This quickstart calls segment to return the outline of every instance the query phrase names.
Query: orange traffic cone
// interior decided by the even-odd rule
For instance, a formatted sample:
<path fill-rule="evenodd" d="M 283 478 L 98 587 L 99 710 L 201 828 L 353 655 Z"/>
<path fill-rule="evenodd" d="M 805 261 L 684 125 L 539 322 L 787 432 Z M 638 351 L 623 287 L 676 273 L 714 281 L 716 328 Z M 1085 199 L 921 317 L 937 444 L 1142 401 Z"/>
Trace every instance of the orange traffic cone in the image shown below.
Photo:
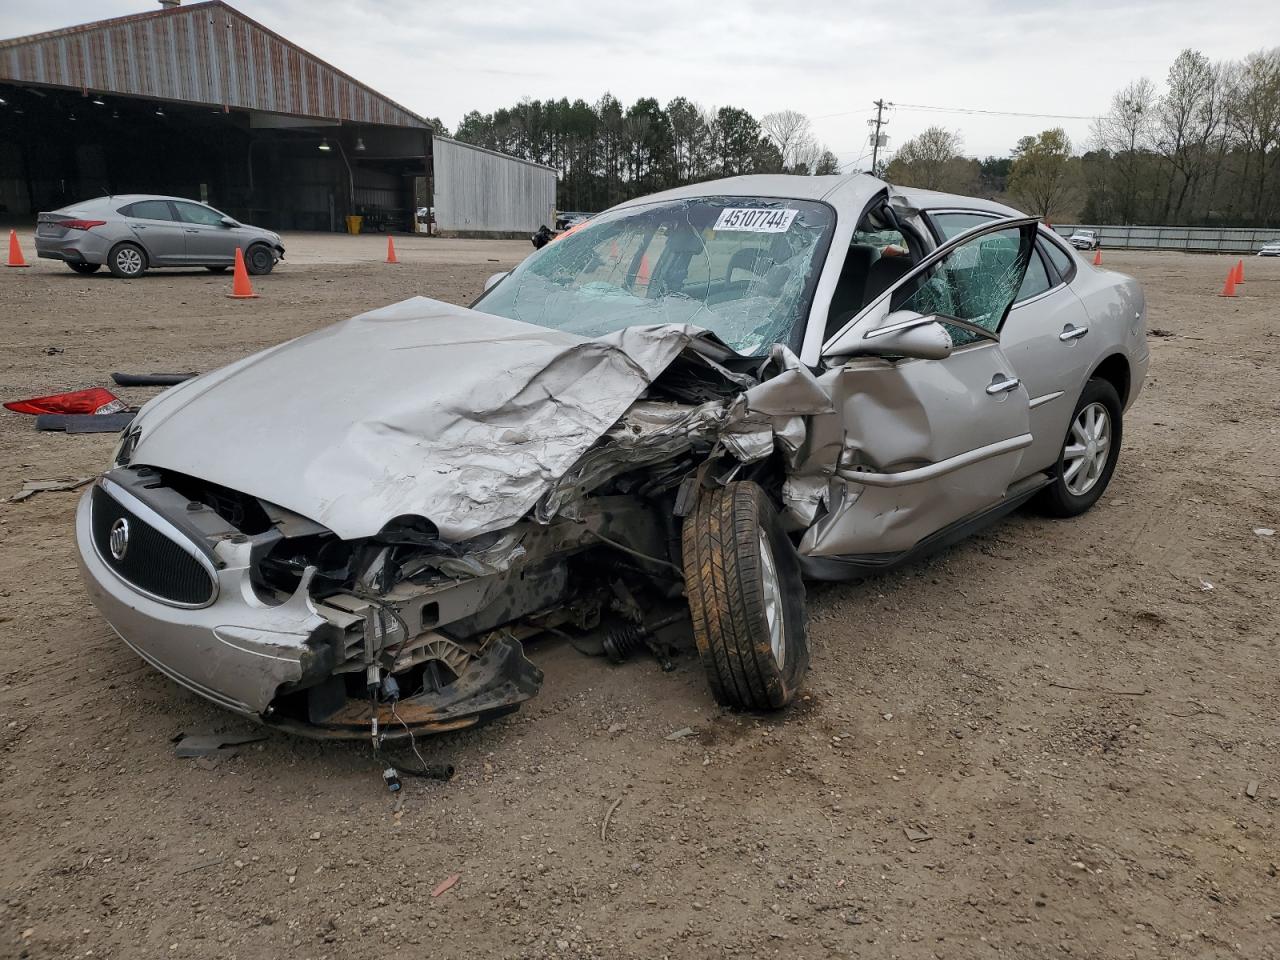
<path fill-rule="evenodd" d="M 636 285 L 647 286 L 650 281 L 650 268 L 647 254 L 642 255 L 641 262 L 636 277 Z"/>
<path fill-rule="evenodd" d="M 31 266 L 25 260 L 22 253 L 15 230 L 11 229 L 9 237 L 9 250 L 7 267 L 16 267 L 23 268 Z"/>
<path fill-rule="evenodd" d="M 1092 263 L 1095 266 L 1102 266 L 1102 257 L 1100 249 L 1096 249 L 1094 257 Z"/>
<path fill-rule="evenodd" d="M 1236 297 L 1236 268 L 1231 268 L 1228 272 L 1223 288 L 1219 295 L 1223 297 Z"/>
<path fill-rule="evenodd" d="M 238 247 L 236 250 L 232 293 L 226 295 L 230 298 L 241 299 L 258 298 L 257 294 L 253 291 L 245 265 L 242 250 Z"/>
<path fill-rule="evenodd" d="M 1237 263 L 1235 270 L 1235 279 L 1237 284 L 1245 282 L 1243 261 L 1241 258 Z"/>
<path fill-rule="evenodd" d="M 388 238 L 386 263 L 391 264 L 399 263 L 394 246 L 393 238 L 389 234 Z"/>

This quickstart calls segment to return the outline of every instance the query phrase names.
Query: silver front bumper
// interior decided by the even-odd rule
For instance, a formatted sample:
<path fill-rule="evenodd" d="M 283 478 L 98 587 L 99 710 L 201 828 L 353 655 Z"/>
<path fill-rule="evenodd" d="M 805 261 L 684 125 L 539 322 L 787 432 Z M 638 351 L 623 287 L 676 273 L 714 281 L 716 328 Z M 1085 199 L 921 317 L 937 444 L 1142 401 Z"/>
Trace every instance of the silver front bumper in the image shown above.
<path fill-rule="evenodd" d="M 183 686 L 225 708 L 250 716 L 261 717 L 282 685 L 299 682 L 316 653 L 307 641 L 318 631 L 329 628 L 329 622 L 319 615 L 303 591 L 284 605 L 268 606 L 256 596 L 249 578 L 249 545 L 224 541 L 215 548 L 219 562 L 217 596 L 210 605 L 198 608 L 176 606 L 148 597 L 122 579 L 100 556 L 91 533 L 92 487 L 79 503 L 76 519 L 78 554 L 83 580 L 92 601 L 116 633 L 147 662 Z"/>

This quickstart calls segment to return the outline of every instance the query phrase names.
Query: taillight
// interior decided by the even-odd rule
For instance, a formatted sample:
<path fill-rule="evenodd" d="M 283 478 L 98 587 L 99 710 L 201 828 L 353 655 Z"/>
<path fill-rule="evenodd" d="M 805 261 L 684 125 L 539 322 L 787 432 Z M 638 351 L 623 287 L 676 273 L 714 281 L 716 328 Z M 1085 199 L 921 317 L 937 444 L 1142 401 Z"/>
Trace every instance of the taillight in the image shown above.
<path fill-rule="evenodd" d="M 88 230 L 98 226 L 105 225 L 106 221 L 100 220 L 89 220 L 72 219 L 59 221 L 58 226 L 68 229 L 83 230 Z"/>

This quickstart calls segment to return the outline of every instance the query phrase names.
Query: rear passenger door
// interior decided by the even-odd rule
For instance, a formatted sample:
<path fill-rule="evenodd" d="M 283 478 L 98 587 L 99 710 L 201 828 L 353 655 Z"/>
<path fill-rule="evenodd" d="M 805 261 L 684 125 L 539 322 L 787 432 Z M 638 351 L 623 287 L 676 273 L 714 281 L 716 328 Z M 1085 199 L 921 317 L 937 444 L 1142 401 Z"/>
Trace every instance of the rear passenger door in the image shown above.
<path fill-rule="evenodd" d="M 243 231 L 223 223 L 223 214 L 201 204 L 174 200 L 174 205 L 183 224 L 186 237 L 186 262 L 199 265 L 229 265 L 234 262 L 234 254 Z"/>
<path fill-rule="evenodd" d="M 170 202 L 163 199 L 137 201 L 122 208 L 118 211 L 125 219 L 126 224 L 136 240 L 146 251 L 149 262 L 153 265 L 176 265 L 184 262 L 186 247 L 186 235 Z"/>
<path fill-rule="evenodd" d="M 1025 277 L 1001 334 L 1002 349 L 1029 394 L 1032 444 L 1024 453 L 1023 465 L 1038 472 L 1055 464 L 1069 425 L 1071 414 L 1088 375 L 1091 352 L 1082 346 L 1090 328 L 1087 312 L 1069 284 L 1075 275 L 1075 259 L 1042 229 Z M 929 211 L 930 223 L 941 241 L 996 218 L 982 211 Z"/>

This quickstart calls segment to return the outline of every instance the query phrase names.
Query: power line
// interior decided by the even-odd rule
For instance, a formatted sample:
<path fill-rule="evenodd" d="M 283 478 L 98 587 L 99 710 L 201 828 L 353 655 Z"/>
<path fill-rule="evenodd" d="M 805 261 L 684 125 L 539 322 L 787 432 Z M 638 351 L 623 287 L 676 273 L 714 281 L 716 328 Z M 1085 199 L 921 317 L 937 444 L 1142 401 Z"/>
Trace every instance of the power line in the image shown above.
<path fill-rule="evenodd" d="M 891 106 L 900 109 L 960 114 L 970 114 L 1048 119 L 1093 120 L 1102 118 L 1090 115 L 1071 115 L 1010 111 L 975 108 L 947 107 L 928 105 L 910 104 L 895 102 Z"/>

